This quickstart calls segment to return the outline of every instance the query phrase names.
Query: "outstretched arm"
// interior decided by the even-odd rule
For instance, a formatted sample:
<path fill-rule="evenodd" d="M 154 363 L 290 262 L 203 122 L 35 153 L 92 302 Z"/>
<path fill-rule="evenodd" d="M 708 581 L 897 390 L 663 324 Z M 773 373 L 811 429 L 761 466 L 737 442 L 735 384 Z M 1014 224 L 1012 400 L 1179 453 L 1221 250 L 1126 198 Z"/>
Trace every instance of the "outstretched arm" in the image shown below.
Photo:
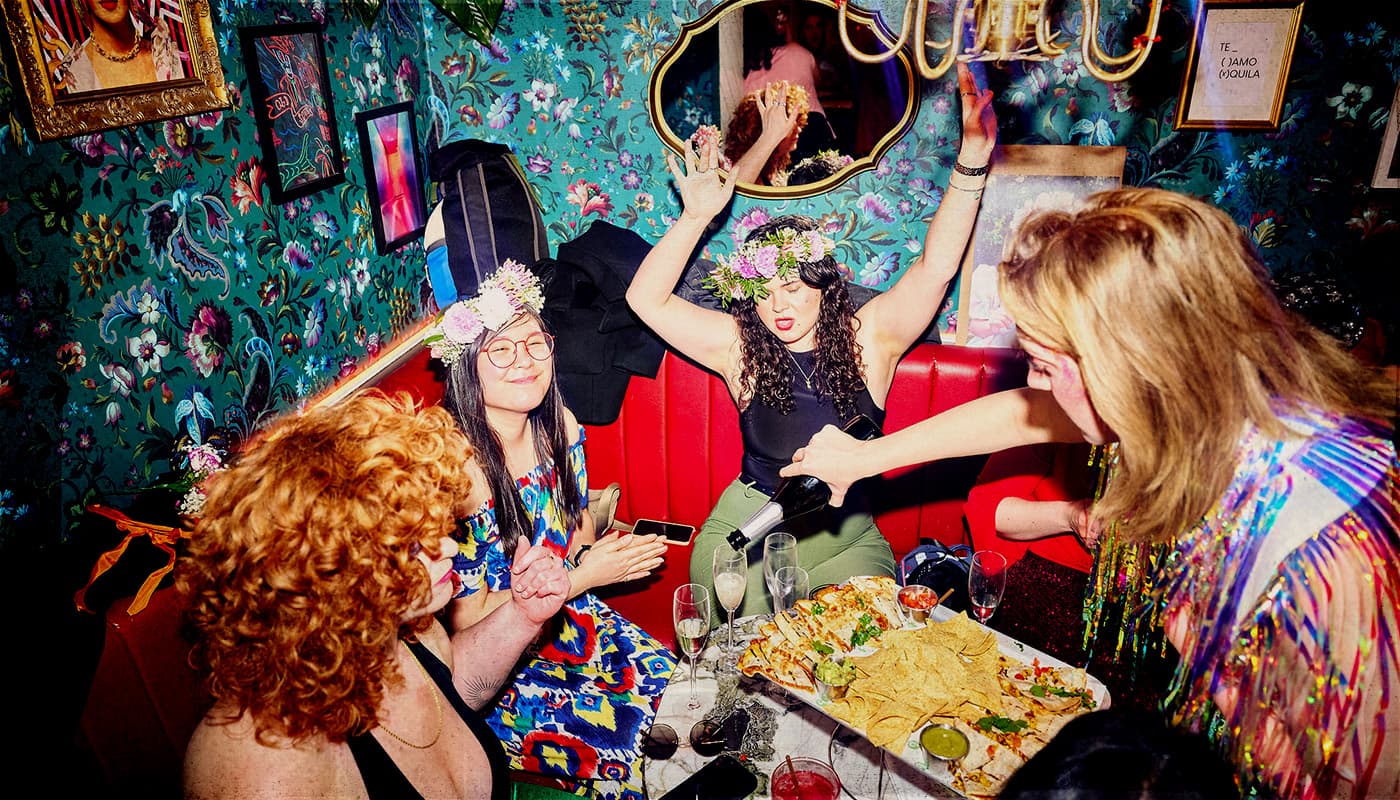
<path fill-rule="evenodd" d="M 569 592 L 569 576 L 560 559 L 544 547 L 533 548 L 523 536 L 518 540 L 516 554 L 512 567 L 512 584 L 508 599 L 474 624 L 451 633 L 455 682 L 464 700 L 474 709 L 481 709 L 494 698 L 511 675 L 520 656 L 538 634 L 543 624 L 559 611 Z"/>
<path fill-rule="evenodd" d="M 930 324 L 962 259 L 972 233 L 986 177 L 961 174 L 956 170 L 926 232 L 922 252 L 888 291 L 871 300 L 858 312 L 864 326 L 870 326 L 873 343 L 887 360 L 898 359 Z M 989 165 L 997 135 L 997 126 L 990 89 L 980 89 L 966 63 L 957 64 L 962 110 L 962 138 L 956 163 L 975 172 Z"/>
<path fill-rule="evenodd" d="M 904 429 L 870 441 L 855 440 L 830 424 L 814 435 L 808 445 L 795 451 L 793 463 L 780 470 L 780 475 L 810 474 L 821 479 L 832 488 L 831 506 L 839 506 L 851 485 L 860 479 L 901 467 L 949 458 L 990 453 L 1014 446 L 1047 442 L 1070 442 L 1082 440 L 1082 435 L 1048 392 L 1024 388 L 989 394 L 950 409 Z"/>
<path fill-rule="evenodd" d="M 755 183 L 776 148 L 788 137 L 796 123 L 796 114 L 788 102 L 788 81 L 770 84 L 758 93 L 755 98 L 762 125 L 761 135 L 739 159 L 732 169 L 732 181 Z"/>
<path fill-rule="evenodd" d="M 684 170 L 669 152 L 667 162 L 682 198 L 683 208 L 681 216 L 646 256 L 635 274 L 626 294 L 627 303 L 641 320 L 672 347 L 712 371 L 725 374 L 730 347 L 737 338 L 737 328 L 730 315 L 692 304 L 672 292 L 712 218 L 726 207 L 733 194 L 734 173 L 722 180 L 718 168 L 718 149 L 710 142 L 703 143 L 699 154 L 686 142 Z"/>

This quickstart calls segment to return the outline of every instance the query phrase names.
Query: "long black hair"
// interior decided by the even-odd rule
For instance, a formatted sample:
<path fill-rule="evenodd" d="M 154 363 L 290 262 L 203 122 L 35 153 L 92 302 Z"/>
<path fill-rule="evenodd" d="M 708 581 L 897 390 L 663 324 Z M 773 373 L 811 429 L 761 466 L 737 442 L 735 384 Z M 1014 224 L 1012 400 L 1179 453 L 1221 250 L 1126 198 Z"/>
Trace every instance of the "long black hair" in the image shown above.
<path fill-rule="evenodd" d="M 747 75 L 753 71 L 771 69 L 773 51 L 786 43 L 785 37 L 780 36 L 767 11 L 758 5 L 750 5 L 744 9 L 743 22 L 744 26 L 743 41 L 743 74 Z"/>
<path fill-rule="evenodd" d="M 864 387 L 861 348 L 854 338 L 859 323 L 843 275 L 831 253 L 819 260 L 799 263 L 798 275 L 802 282 L 822 292 L 816 333 L 814 388 L 819 396 L 828 397 L 843 420 L 855 414 L 855 399 Z M 742 358 L 740 380 L 743 396 L 763 402 L 783 414 L 789 413 L 795 408 L 791 389 L 796 367 L 783 342 L 762 323 L 753 300 L 745 298 L 732 302 L 730 309 L 739 326 Z M 751 231 L 745 238 L 746 243 L 768 236 L 784 228 L 802 232 L 821 229 L 817 219 L 802 215 L 787 215 L 775 218 Z"/>
<path fill-rule="evenodd" d="M 478 365 L 478 357 L 485 343 L 495 338 L 500 331 L 486 330 L 449 367 L 442 404 L 454 417 L 475 450 L 475 457 L 485 476 L 495 507 L 495 516 L 507 558 L 513 558 L 517 540 L 522 535 L 532 542 L 533 524 L 518 491 L 515 478 L 507 469 L 503 445 L 488 421 Z M 569 436 L 563 399 L 558 387 L 556 374 L 551 370 L 550 385 L 540 405 L 528 413 L 535 453 L 554 466 L 551 490 L 563 516 L 564 530 L 575 530 L 581 521 L 583 507 L 578 480 L 568 461 Z M 526 316 L 538 322 L 542 330 L 548 331 L 540 316 L 528 310 L 505 325 L 503 329 Z"/>

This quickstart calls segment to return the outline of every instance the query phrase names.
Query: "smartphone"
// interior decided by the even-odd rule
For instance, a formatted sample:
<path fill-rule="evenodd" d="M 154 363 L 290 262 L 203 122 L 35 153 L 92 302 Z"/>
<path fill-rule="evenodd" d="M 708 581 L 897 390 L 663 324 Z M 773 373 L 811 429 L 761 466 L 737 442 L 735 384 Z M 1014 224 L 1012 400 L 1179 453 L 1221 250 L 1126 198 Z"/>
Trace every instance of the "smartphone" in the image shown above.
<path fill-rule="evenodd" d="M 636 535 L 646 535 L 655 534 L 660 535 L 667 544 L 686 545 L 692 541 L 695 530 L 694 526 L 650 519 L 639 519 L 634 524 L 632 533 Z"/>
<path fill-rule="evenodd" d="M 757 790 L 758 778 L 730 753 L 725 753 L 711 761 L 663 796 L 660 800 L 743 800 Z"/>

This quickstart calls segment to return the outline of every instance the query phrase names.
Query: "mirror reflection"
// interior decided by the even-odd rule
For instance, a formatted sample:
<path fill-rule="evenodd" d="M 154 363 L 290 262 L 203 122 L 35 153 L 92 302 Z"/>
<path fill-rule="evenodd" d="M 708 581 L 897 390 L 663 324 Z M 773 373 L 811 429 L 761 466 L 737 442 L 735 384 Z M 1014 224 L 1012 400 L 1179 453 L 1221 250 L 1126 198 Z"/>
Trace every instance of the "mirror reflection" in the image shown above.
<path fill-rule="evenodd" d="M 722 4 L 700 19 L 685 26 L 673 47 L 661 58 L 652 77 L 650 105 L 654 123 L 667 146 L 683 153 L 684 141 L 712 127 L 722 133 L 725 158 L 734 164 L 758 137 L 761 127 L 754 97 L 772 82 L 788 81 L 790 106 L 799 110 L 797 129 L 771 153 L 757 177 L 738 184 L 738 192 L 752 196 L 800 197 L 822 192 L 862 169 L 873 168 L 881 156 L 912 124 L 918 94 L 915 75 L 904 55 L 873 66 L 850 59 L 839 41 L 836 6 L 826 0 L 740 0 Z M 894 38 L 865 11 L 851 6 L 850 39 L 867 53 L 888 49 Z"/>

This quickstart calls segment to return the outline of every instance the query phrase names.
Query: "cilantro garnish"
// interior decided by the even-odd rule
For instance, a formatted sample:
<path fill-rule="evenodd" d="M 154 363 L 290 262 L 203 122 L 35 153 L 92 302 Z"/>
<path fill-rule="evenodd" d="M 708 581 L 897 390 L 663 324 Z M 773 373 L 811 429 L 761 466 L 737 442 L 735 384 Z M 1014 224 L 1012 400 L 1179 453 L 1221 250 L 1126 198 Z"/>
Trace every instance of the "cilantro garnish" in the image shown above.
<path fill-rule="evenodd" d="M 868 641 L 879 637 L 883 631 L 874 621 L 873 617 L 868 613 L 864 613 L 859 617 L 851 638 L 851 644 L 853 648 L 861 646 Z"/>
<path fill-rule="evenodd" d="M 826 606 L 819 602 L 814 602 L 811 607 L 811 613 L 814 615 L 822 615 L 826 612 Z"/>
<path fill-rule="evenodd" d="M 985 732 L 998 731 L 1011 734 L 1018 733 L 1025 729 L 1029 723 L 1025 720 L 1016 720 L 998 716 L 989 716 L 979 719 L 976 723 L 977 727 Z"/>
<path fill-rule="evenodd" d="M 1029 690 L 1031 694 L 1041 698 L 1051 695 L 1062 697 L 1076 697 L 1080 699 L 1082 707 L 1091 709 L 1095 707 L 1095 702 L 1090 692 L 1082 690 L 1071 690 L 1059 687 L 1051 687 L 1041 684 L 1035 684 Z"/>

